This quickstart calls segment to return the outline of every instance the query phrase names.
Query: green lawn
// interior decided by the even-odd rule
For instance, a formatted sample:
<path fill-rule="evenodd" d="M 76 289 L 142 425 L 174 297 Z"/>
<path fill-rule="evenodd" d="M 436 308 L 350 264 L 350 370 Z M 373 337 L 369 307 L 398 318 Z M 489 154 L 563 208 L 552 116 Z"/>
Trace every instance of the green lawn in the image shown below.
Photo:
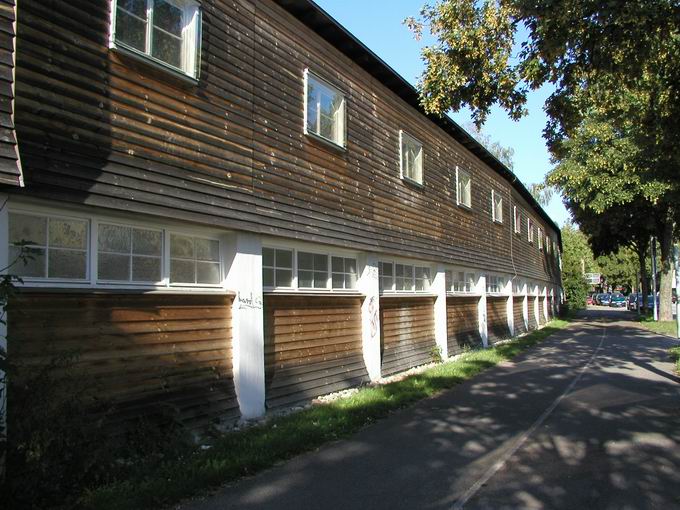
<path fill-rule="evenodd" d="M 104 510 L 121 509 L 127 510 L 157 508 L 170 505 L 180 500 L 264 469 L 304 452 L 316 449 L 323 444 L 347 436 L 401 408 L 450 388 L 503 361 L 511 358 L 567 325 L 566 320 L 554 320 L 544 328 L 511 342 L 489 349 L 472 351 L 453 361 L 440 364 L 423 372 L 389 384 L 366 387 L 351 396 L 270 420 L 264 424 L 240 431 L 228 433 L 217 439 L 209 450 L 199 450 L 188 456 L 167 461 L 142 476 L 138 476 L 88 492 L 80 500 L 80 508 Z"/>
<path fill-rule="evenodd" d="M 651 316 L 640 316 L 640 322 L 642 326 L 651 331 L 669 336 L 676 337 L 677 333 L 677 324 L 675 320 L 671 321 L 654 321 Z"/>
<path fill-rule="evenodd" d="M 676 372 L 680 373 L 680 347 L 676 347 L 669 349 L 669 353 L 671 356 L 676 362 Z"/>

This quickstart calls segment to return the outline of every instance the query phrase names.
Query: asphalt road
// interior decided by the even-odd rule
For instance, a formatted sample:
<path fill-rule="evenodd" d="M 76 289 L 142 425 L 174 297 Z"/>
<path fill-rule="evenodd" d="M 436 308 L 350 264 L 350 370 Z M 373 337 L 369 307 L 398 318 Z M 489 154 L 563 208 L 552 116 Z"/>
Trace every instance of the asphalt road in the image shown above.
<path fill-rule="evenodd" d="M 223 489 L 212 496 L 182 505 L 182 510 L 247 509 L 299 510 L 304 509 L 618 509 L 680 509 L 680 379 L 673 374 L 673 365 L 666 353 L 668 347 L 679 344 L 675 340 L 646 332 L 627 320 L 631 315 L 624 310 L 590 311 L 580 320 L 514 361 L 494 368 L 444 394 L 397 413 L 355 435 Z"/>

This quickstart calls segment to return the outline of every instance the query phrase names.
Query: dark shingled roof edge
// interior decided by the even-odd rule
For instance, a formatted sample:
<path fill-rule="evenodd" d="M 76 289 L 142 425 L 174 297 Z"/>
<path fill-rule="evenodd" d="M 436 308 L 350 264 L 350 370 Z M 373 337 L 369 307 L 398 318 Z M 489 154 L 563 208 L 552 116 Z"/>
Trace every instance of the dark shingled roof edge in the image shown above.
<path fill-rule="evenodd" d="M 413 86 L 312 0 L 275 0 L 280 6 L 346 55 L 379 81 L 445 131 L 472 153 L 506 179 L 520 194 L 541 218 L 555 229 L 560 247 L 562 247 L 561 230 L 544 210 L 513 172 L 467 132 L 448 116 L 439 116 L 427 114 L 421 104 L 418 90 Z"/>

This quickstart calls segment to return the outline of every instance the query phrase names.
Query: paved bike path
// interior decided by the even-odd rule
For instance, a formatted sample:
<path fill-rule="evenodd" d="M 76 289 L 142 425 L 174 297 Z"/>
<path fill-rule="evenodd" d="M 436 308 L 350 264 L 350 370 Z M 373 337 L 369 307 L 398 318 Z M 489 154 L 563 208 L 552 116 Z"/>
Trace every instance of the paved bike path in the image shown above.
<path fill-rule="evenodd" d="M 373 509 L 499 509 L 530 508 L 563 509 L 584 508 L 611 509 L 680 508 L 680 379 L 673 372 L 674 365 L 665 351 L 677 341 L 641 330 L 624 311 L 601 312 L 589 311 L 584 317 L 511 362 L 493 368 L 447 392 L 399 412 L 359 432 L 350 439 L 339 441 L 222 489 L 211 496 L 180 505 L 183 510 L 244 509 L 272 509 L 279 510 L 368 508 Z"/>

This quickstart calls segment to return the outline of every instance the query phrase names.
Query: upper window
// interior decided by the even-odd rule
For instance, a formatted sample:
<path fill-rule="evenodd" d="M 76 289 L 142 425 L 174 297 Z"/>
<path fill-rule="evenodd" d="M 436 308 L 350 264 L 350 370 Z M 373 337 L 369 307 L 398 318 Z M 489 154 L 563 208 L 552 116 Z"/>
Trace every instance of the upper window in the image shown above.
<path fill-rule="evenodd" d="M 543 232 L 541 228 L 539 226 L 537 233 L 538 249 L 541 250 L 543 249 Z"/>
<path fill-rule="evenodd" d="M 336 89 L 321 80 L 306 70 L 305 75 L 305 133 L 318 136 L 341 147 L 345 147 L 346 141 L 345 118 L 345 99 L 343 94 Z"/>
<path fill-rule="evenodd" d="M 492 190 L 491 196 L 492 204 L 492 220 L 499 223 L 503 223 L 503 200 L 501 195 Z"/>
<path fill-rule="evenodd" d="M 44 216 L 10 213 L 9 222 L 10 263 L 16 261 L 11 271 L 21 277 L 79 280 L 85 280 L 88 276 L 87 264 L 89 243 L 88 238 L 89 224 L 86 220 Z M 23 254 L 24 261 L 16 260 Z"/>
<path fill-rule="evenodd" d="M 469 173 L 457 168 L 456 171 L 456 179 L 457 201 L 458 205 L 463 205 L 467 207 L 471 207 L 471 178 Z"/>
<path fill-rule="evenodd" d="M 532 219 L 528 217 L 527 221 L 528 237 L 527 237 L 529 242 L 533 244 L 534 238 L 534 224 Z"/>
<path fill-rule="evenodd" d="M 200 31 L 201 17 L 199 4 L 192 0 L 113 0 L 113 42 L 117 46 L 127 49 L 175 69 L 196 79 L 198 73 L 200 52 Z"/>
<path fill-rule="evenodd" d="M 407 179 L 418 184 L 423 184 L 423 145 L 414 138 L 403 131 L 400 131 L 400 166 L 402 179 Z"/>
<path fill-rule="evenodd" d="M 98 258 L 97 271 L 99 280 L 121 282 L 155 283 L 162 281 L 162 231 L 120 225 L 101 223 L 98 230 Z"/>
<path fill-rule="evenodd" d="M 514 217 L 514 232 L 516 233 L 520 233 L 521 231 L 521 214 L 519 208 L 516 206 L 513 207 Z"/>

